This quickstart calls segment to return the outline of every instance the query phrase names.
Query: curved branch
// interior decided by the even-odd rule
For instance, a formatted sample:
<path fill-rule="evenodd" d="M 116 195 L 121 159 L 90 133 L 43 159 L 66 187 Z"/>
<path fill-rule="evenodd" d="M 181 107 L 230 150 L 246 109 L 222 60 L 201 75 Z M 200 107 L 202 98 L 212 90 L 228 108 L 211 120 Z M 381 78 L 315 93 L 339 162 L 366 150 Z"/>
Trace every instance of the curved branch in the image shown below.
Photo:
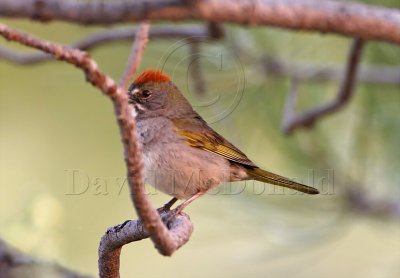
<path fill-rule="evenodd" d="M 109 228 L 100 241 L 99 252 L 99 277 L 119 277 L 120 257 L 121 248 L 126 244 L 148 238 L 149 236 L 144 227 L 142 221 L 138 220 L 132 220 L 116 226 Z M 169 220 L 173 213 L 173 211 L 161 212 L 161 217 L 166 225 L 168 225 L 169 231 L 172 237 L 176 243 L 178 248 L 183 245 L 188 241 L 193 230 L 193 226 L 188 215 L 184 214 L 175 216 L 170 220 Z"/>
<path fill-rule="evenodd" d="M 113 79 L 101 72 L 94 60 L 85 52 L 58 44 L 42 40 L 38 38 L 12 29 L 3 24 L 0 24 L 0 35 L 9 40 L 16 41 L 24 45 L 38 49 L 50 54 L 54 55 L 57 59 L 65 61 L 76 66 L 84 71 L 87 80 L 93 85 L 98 88 L 112 100 L 120 131 L 125 153 L 125 157 L 128 173 L 128 182 L 131 193 L 131 197 L 139 217 L 143 222 L 145 229 L 149 234 L 159 252 L 164 255 L 171 255 L 180 245 L 179 241 L 175 241 L 176 239 L 173 234 L 170 234 L 160 217 L 158 213 L 152 206 L 145 192 L 143 173 L 143 168 L 141 147 L 137 139 L 136 122 L 133 116 L 134 110 L 128 104 L 128 97 L 122 88 L 117 85 Z"/>
<path fill-rule="evenodd" d="M 347 65 L 341 85 L 336 97 L 333 101 L 317 107 L 296 116 L 294 110 L 295 103 L 296 105 L 297 93 L 296 82 L 293 82 L 292 88 L 288 96 L 284 111 L 282 129 L 285 134 L 291 134 L 296 128 L 305 127 L 310 127 L 314 125 L 315 121 L 319 118 L 332 113 L 343 107 L 349 101 L 353 94 L 357 76 L 360 59 L 364 44 L 364 41 L 360 39 L 355 39 L 350 50 Z"/>
<path fill-rule="evenodd" d="M 181 21 L 194 20 L 233 23 L 245 25 L 267 25 L 297 30 L 305 30 L 340 34 L 348 36 L 361 38 L 365 40 L 380 40 L 400 44 L 400 10 L 385 8 L 370 5 L 330 1 L 296 0 L 250 0 L 231 1 L 225 0 L 206 0 L 196 1 L 178 0 L 134 2 L 130 1 L 104 2 L 41 0 L 2 0 L 0 4 L 0 16 L 27 18 L 44 21 L 59 20 L 83 24 L 108 24 L 146 20 L 159 21 Z"/>
<path fill-rule="evenodd" d="M 257 62 L 254 58 L 254 62 L 259 64 L 264 71 L 267 77 L 272 76 L 290 76 L 299 81 L 318 81 L 316 82 L 325 81 L 340 81 L 342 78 L 344 67 L 322 65 L 322 64 L 306 64 L 292 62 L 288 60 L 269 56 L 258 58 Z M 377 65 L 361 67 L 358 74 L 357 79 L 358 82 L 373 83 L 380 83 L 398 86 L 400 85 L 400 66 Z"/>
<path fill-rule="evenodd" d="M 100 45 L 116 41 L 127 40 L 131 41 L 134 37 L 138 29 L 136 28 L 119 27 L 121 28 L 114 28 L 107 30 L 95 32 L 72 44 L 71 47 L 83 50 L 89 50 Z M 186 26 L 166 27 L 152 27 L 149 33 L 149 39 L 158 38 L 163 39 L 180 38 L 203 37 L 209 37 L 209 30 L 205 27 L 194 25 L 184 25 Z M 42 52 L 32 53 L 20 53 L 6 47 L 0 46 L 0 58 L 15 63 L 23 65 L 29 65 L 50 60 L 52 60 L 53 56 Z"/>

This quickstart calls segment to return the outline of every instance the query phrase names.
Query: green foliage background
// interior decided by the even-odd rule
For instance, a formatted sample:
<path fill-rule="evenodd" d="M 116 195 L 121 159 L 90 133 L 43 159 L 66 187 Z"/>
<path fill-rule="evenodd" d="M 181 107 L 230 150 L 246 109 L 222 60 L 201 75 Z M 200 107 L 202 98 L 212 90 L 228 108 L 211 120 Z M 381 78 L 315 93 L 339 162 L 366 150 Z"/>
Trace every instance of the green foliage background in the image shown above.
<path fill-rule="evenodd" d="M 227 26 L 227 38 L 222 41 L 206 43 L 201 47 L 202 58 L 201 62 L 207 84 L 207 94 L 203 100 L 194 94 L 193 85 L 187 74 L 187 47 L 174 51 L 165 68 L 193 104 L 202 103 L 216 95 L 221 98 L 214 106 L 197 108 L 205 118 L 210 118 L 230 105 L 240 85 L 241 78 L 245 79 L 243 94 L 237 107 L 226 117 L 212 124 L 214 128 L 243 150 L 255 162 L 263 168 L 308 182 L 310 169 L 314 170 L 316 186 L 328 172 L 334 173 L 334 187 L 326 194 L 315 196 L 269 194 L 270 186 L 261 195 L 262 185 L 249 183 L 227 185 L 197 201 L 187 209 L 196 228 L 190 242 L 170 258 L 160 257 L 148 240 L 125 246 L 122 253 L 122 277 L 202 277 L 206 275 L 213 277 L 344 277 L 398 277 L 400 273 L 400 232 L 398 219 L 354 210 L 346 197 L 349 189 L 358 188 L 368 193 L 372 199 L 399 201 L 400 125 L 398 114 L 400 107 L 400 87 L 386 85 L 358 84 L 354 98 L 343 110 L 318 122 L 314 129 L 296 132 L 291 138 L 283 136 L 280 129 L 285 98 L 290 84 L 290 77 L 265 76 L 259 66 L 242 54 L 234 53 L 232 43 L 239 41 L 253 54 L 261 56 L 265 54 L 295 62 L 339 66 L 344 65 L 351 40 L 343 37 L 260 27 L 248 29 L 236 26 Z M 121 144 L 110 101 L 87 83 L 80 71 L 65 63 L 51 62 L 33 66 L 18 66 L 0 60 L 0 236 L 21 249 L 46 260 L 55 261 L 80 272 L 95 275 L 97 270 L 97 248 L 100 237 L 108 227 L 135 217 L 126 184 L 120 189 L 117 178 L 124 179 L 125 173 Z M 69 43 L 103 28 L 83 27 L 61 23 L 42 24 L 21 20 L 1 20 L 11 26 L 53 41 Z M 90 53 L 103 70 L 118 80 L 125 66 L 131 47 L 131 42 L 116 42 L 96 49 Z M 303 111 L 333 98 L 339 83 L 333 82 L 305 82 L 301 84 L 298 110 Z M 364 53 L 361 66 L 400 65 L 400 47 L 383 43 L 369 42 Z M 157 66 L 168 48 L 177 40 L 150 40 L 140 70 Z M 71 169 L 79 170 L 76 192 L 87 190 L 77 195 L 71 195 Z M 168 197 L 149 188 L 152 200 L 157 207 L 167 201 Z M 0 44 L 30 52 L 17 44 L 8 43 L 1 39 Z M 398 8 L 398 0 L 377 3 Z M 220 67 L 218 53 L 223 53 Z"/>

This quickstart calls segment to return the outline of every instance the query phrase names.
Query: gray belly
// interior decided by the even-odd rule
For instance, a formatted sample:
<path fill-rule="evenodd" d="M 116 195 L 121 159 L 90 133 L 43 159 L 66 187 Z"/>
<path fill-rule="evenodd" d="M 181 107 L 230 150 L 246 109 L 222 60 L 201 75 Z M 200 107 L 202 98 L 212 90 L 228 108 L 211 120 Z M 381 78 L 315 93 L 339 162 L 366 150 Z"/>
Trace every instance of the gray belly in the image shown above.
<path fill-rule="evenodd" d="M 189 198 L 200 191 L 204 192 L 219 185 L 224 182 L 230 180 L 230 165 L 223 157 L 201 149 L 194 148 L 188 145 L 183 137 L 175 133 L 172 126 L 169 121 L 164 119 L 153 118 L 144 120 L 152 122 L 138 122 L 138 129 L 143 148 L 143 158 L 144 162 L 146 183 L 150 184 L 159 190 L 167 194 L 181 199 L 185 199 Z"/>

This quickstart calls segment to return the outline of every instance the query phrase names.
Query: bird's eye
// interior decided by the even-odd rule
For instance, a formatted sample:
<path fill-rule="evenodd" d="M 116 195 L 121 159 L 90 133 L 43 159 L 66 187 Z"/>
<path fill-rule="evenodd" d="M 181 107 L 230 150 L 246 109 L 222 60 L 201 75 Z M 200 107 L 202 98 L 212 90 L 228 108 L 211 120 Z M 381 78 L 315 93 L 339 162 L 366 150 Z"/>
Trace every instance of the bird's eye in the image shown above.
<path fill-rule="evenodd" d="M 148 90 L 143 90 L 142 93 L 143 98 L 147 98 L 151 96 L 151 92 Z"/>

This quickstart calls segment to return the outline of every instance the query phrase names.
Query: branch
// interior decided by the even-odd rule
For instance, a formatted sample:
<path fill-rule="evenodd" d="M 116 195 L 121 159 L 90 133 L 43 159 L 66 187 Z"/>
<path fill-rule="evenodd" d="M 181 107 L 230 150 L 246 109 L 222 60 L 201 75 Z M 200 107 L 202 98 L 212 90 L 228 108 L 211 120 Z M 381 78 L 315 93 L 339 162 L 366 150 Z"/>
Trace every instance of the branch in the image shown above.
<path fill-rule="evenodd" d="M 148 41 L 148 34 L 150 26 L 149 22 L 142 22 L 139 27 L 135 36 L 134 42 L 132 46 L 131 54 L 128 60 L 128 63 L 118 85 L 123 88 L 127 88 L 129 84 L 130 79 L 136 72 L 140 64 L 144 51 L 146 45 Z"/>
<path fill-rule="evenodd" d="M 179 241 L 175 241 L 174 234 L 170 234 L 167 228 L 162 221 L 158 213 L 152 206 L 144 190 L 143 167 L 141 149 L 137 139 L 135 118 L 132 115 L 134 111 L 128 104 L 128 97 L 124 90 L 116 84 L 114 80 L 101 72 L 94 60 L 91 59 L 87 53 L 79 50 L 66 47 L 60 44 L 48 42 L 27 34 L 22 33 L 12 29 L 3 24 L 0 24 L 0 35 L 9 40 L 16 41 L 24 45 L 38 49 L 53 55 L 58 59 L 74 65 L 84 71 L 87 80 L 110 98 L 114 106 L 115 114 L 117 118 L 125 153 L 125 157 L 128 173 L 128 181 L 132 200 L 145 229 L 150 236 L 159 252 L 164 255 L 170 255 L 181 245 Z"/>
<path fill-rule="evenodd" d="M 345 68 L 341 66 L 327 65 L 312 63 L 297 63 L 292 60 L 287 59 L 270 55 L 260 54 L 257 50 L 257 46 L 252 36 L 250 36 L 242 33 L 230 40 L 230 45 L 235 53 L 240 57 L 243 62 L 254 65 L 260 74 L 264 73 L 266 78 L 273 76 L 280 76 L 285 77 L 289 76 L 298 81 L 310 80 L 319 82 L 324 81 L 341 81 Z M 358 82 L 373 83 L 380 83 L 398 86 L 400 83 L 400 66 L 378 65 L 364 65 L 360 69 L 356 78 Z"/>
<path fill-rule="evenodd" d="M 269 56 L 265 56 L 254 61 L 255 63 L 259 62 L 267 77 L 272 75 L 285 77 L 290 76 L 299 81 L 309 80 L 312 81 L 339 81 L 342 77 L 344 69 L 343 67 L 329 66 L 324 66 L 316 64 L 299 64 L 291 62 L 287 60 Z M 375 66 L 364 67 L 360 68 L 359 74 L 356 78 L 358 82 L 373 83 L 380 83 L 398 86 L 400 85 L 400 67 L 396 66 L 375 65 Z"/>
<path fill-rule="evenodd" d="M 193 81 L 194 86 L 193 86 L 195 94 L 196 94 L 201 97 L 203 97 L 206 91 L 206 83 L 201 67 L 200 58 L 201 60 L 200 43 L 197 39 L 191 39 L 189 45 L 189 55 L 188 68 L 189 74 L 186 76 L 190 76 L 192 81 Z"/>
<path fill-rule="evenodd" d="M 61 60 L 74 65 L 83 70 L 88 81 L 94 86 L 100 89 L 105 94 L 108 96 L 116 103 L 122 102 L 124 98 L 128 98 L 119 87 L 115 83 L 112 79 L 100 71 L 97 64 L 90 57 L 87 53 L 79 50 L 64 46 L 64 45 L 56 43 L 52 43 L 40 39 L 31 35 L 16 31 L 0 23 L 0 33 L 5 39 L 18 42 L 26 46 L 32 47 L 53 55 L 56 59 Z"/>
<path fill-rule="evenodd" d="M 74 271 L 72 271 L 52 262 L 52 263 L 39 260 L 34 257 L 23 253 L 15 248 L 9 245 L 0 238 L 0 277 L 48 277 L 71 278 L 90 278 L 90 276 L 82 275 Z"/>
<path fill-rule="evenodd" d="M 107 30 L 96 32 L 78 41 L 71 45 L 72 48 L 76 48 L 82 50 L 89 50 L 104 44 L 116 41 L 128 40 L 131 41 L 134 37 L 137 31 L 137 28 L 128 28 L 125 27 L 121 28 L 114 28 Z M 209 31 L 205 27 L 194 25 L 184 25 L 186 26 L 162 27 L 153 27 L 149 32 L 149 38 L 169 39 L 174 38 L 209 37 Z M 6 47 L 0 46 L 0 58 L 15 63 L 23 65 L 34 64 L 41 62 L 52 60 L 53 56 L 42 52 L 32 53 L 20 53 Z"/>
<path fill-rule="evenodd" d="M 300 81 L 304 80 L 319 81 L 337 81 L 341 79 L 343 68 L 332 66 L 324 66 L 316 64 L 299 64 L 291 62 L 285 59 L 273 57 L 268 55 L 262 57 L 250 55 L 251 49 L 245 49 L 236 42 L 233 46 L 240 56 L 249 59 L 251 63 L 258 64 L 266 73 L 267 77 L 272 75 L 285 77 L 290 76 Z M 216 38 L 214 32 L 210 27 L 208 30 L 204 27 L 196 25 L 184 25 L 186 26 L 166 27 L 152 27 L 149 32 L 149 39 L 158 39 L 181 38 L 193 39 L 197 37 L 215 39 L 219 39 L 222 35 L 219 30 Z M 103 31 L 95 32 L 69 46 L 83 50 L 89 50 L 111 42 L 120 41 L 132 40 L 137 32 L 137 28 L 115 28 Z M 357 80 L 367 83 L 381 83 L 393 85 L 400 85 L 400 67 L 380 65 L 375 66 L 361 67 L 358 75 Z M 0 46 L 0 58 L 13 63 L 23 65 L 30 65 L 55 59 L 53 56 L 42 52 L 32 53 L 21 53 L 13 50 L 6 47 Z"/>
<path fill-rule="evenodd" d="M 361 189 L 360 186 L 355 186 L 353 187 L 349 187 L 344 193 L 344 197 L 350 207 L 351 208 L 361 214 L 388 218 L 392 218 L 398 221 L 400 220 L 400 204 L 399 200 L 395 196 L 380 198 L 374 197 L 365 190 Z"/>
<path fill-rule="evenodd" d="M 294 82 L 291 90 L 288 96 L 286 106 L 284 110 L 282 129 L 285 134 L 291 134 L 296 128 L 313 126 L 316 120 L 324 116 L 332 113 L 340 109 L 349 101 L 353 94 L 353 91 L 362 50 L 364 45 L 364 41 L 360 39 L 355 39 L 351 47 L 349 55 L 346 69 L 341 86 L 337 94 L 336 99 L 331 102 L 325 104 L 303 113 L 299 115 L 295 115 L 294 111 L 294 107 L 296 103 L 297 93 L 296 83 Z"/>
<path fill-rule="evenodd" d="M 102 238 L 99 247 L 99 273 L 100 277 L 119 277 L 120 259 L 120 254 L 122 246 L 126 244 L 148 238 L 149 236 L 140 220 L 136 220 L 132 221 L 128 221 L 120 225 L 109 228 Z M 172 211 L 162 212 L 161 216 L 164 222 L 168 226 L 171 236 L 176 243 L 178 248 L 183 245 L 188 241 L 193 230 L 193 226 L 188 215 L 184 214 L 175 216 L 171 221 L 167 221 L 171 216 Z"/>
<path fill-rule="evenodd" d="M 366 40 L 378 40 L 400 44 L 400 10 L 392 9 L 363 4 L 347 3 L 339 1 L 287 0 L 242 0 L 238 1 L 216 0 L 189 1 L 185 0 L 149 1 L 138 2 L 126 1 L 107 2 L 42 0 L 1 0 L 0 5 L 0 16 L 8 17 L 27 18 L 44 21 L 58 20 L 83 24 L 111 24 L 125 22 L 135 22 L 144 20 L 161 21 L 188 21 L 195 20 L 220 23 L 234 23 L 244 25 L 266 25 L 296 30 L 304 30 L 328 33 L 334 33 Z"/>

